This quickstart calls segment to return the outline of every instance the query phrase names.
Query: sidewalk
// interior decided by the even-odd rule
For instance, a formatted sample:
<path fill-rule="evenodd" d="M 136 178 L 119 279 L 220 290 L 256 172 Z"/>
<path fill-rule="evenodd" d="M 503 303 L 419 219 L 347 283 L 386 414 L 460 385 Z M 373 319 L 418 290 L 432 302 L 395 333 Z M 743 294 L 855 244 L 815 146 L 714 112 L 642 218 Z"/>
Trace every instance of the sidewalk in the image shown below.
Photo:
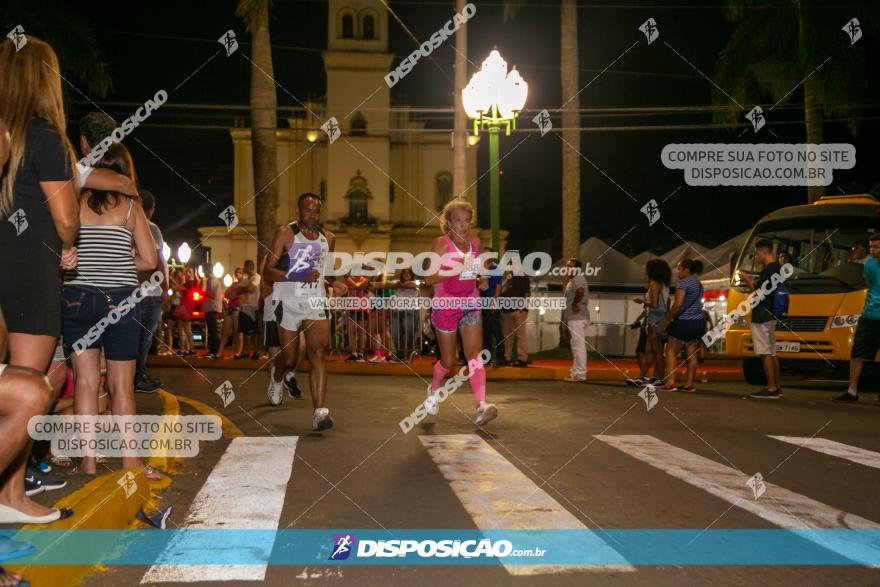
<path fill-rule="evenodd" d="M 134 517 L 141 508 L 148 511 L 158 506 L 157 492 L 171 484 L 171 480 L 155 483 L 149 482 L 141 469 L 121 469 L 121 459 L 112 458 L 104 465 L 99 465 L 99 475 L 95 477 L 79 474 L 71 474 L 71 469 L 53 466 L 52 474 L 66 479 L 69 483 L 61 490 L 43 493 L 35 497 L 35 501 L 47 506 L 71 508 L 75 513 L 70 518 L 49 524 L 25 525 L 19 528 L 24 531 L 43 530 L 107 530 L 146 527 Z M 54 553 L 64 552 L 67 540 L 76 541 L 78 536 L 75 532 L 53 539 L 47 534 L 34 539 L 32 534 L 19 539 L 33 542 L 38 550 L 31 556 L 6 562 L 4 567 L 22 574 L 32 587 L 65 587 L 78 585 L 86 575 L 101 568 L 93 565 L 63 565 L 41 564 L 41 560 L 52 560 Z M 167 393 L 138 397 L 138 414 L 179 415 L 179 405 L 175 397 Z M 175 467 L 175 459 L 167 457 L 149 458 L 150 465 L 171 475 Z"/>
<path fill-rule="evenodd" d="M 346 362 L 340 353 L 332 351 L 328 365 L 328 372 L 334 374 L 423 376 L 431 378 L 434 356 L 417 356 L 412 363 L 368 363 Z M 536 359 L 527 367 L 488 367 L 487 380 L 562 380 L 568 376 L 571 361 L 563 359 Z M 206 359 L 195 356 L 189 357 L 167 356 L 150 356 L 147 365 L 161 367 L 192 367 L 206 369 L 212 368 L 257 370 L 265 367 L 267 360 L 233 359 L 229 355 L 223 359 Z M 588 381 L 620 381 L 639 375 L 639 368 L 635 358 L 609 358 L 605 359 L 590 359 L 588 366 Z M 720 359 L 708 359 L 697 367 L 697 381 L 741 381 L 743 377 L 740 362 Z M 298 372 L 309 372 L 308 361 L 303 360 Z M 684 373 L 686 368 L 682 366 L 677 372 Z M 460 365 L 452 370 L 457 371 Z"/>

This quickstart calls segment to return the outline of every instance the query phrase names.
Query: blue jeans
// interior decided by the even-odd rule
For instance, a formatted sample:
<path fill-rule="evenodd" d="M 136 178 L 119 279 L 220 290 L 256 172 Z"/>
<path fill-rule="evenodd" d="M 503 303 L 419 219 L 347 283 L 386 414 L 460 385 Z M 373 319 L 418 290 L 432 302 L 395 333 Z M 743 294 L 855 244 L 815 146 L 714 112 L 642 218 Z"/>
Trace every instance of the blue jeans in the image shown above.
<path fill-rule="evenodd" d="M 153 337 L 162 315 L 162 298 L 157 296 L 145 297 L 138 305 L 139 315 L 138 319 L 141 324 L 139 331 L 139 343 L 138 354 L 135 377 L 135 382 L 139 381 L 146 373 L 146 359 L 152 344 Z"/>

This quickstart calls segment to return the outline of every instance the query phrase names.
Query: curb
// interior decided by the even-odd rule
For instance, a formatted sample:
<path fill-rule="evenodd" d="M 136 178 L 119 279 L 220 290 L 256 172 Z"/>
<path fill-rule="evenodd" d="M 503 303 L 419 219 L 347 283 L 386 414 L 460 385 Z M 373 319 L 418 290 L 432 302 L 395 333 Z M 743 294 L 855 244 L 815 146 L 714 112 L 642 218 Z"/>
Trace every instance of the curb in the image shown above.
<path fill-rule="evenodd" d="M 141 468 L 121 469 L 100 475 L 72 493 L 61 498 L 53 504 L 56 508 L 65 507 L 74 510 L 74 515 L 68 519 L 49 524 L 23 525 L 20 530 L 26 531 L 43 530 L 96 530 L 129 529 L 140 525 L 135 516 L 140 509 L 146 509 L 155 502 L 155 491 L 168 487 L 171 483 L 170 477 L 179 458 L 163 456 L 149 458 L 149 464 L 167 473 L 170 479 L 160 482 L 149 482 Z M 28 558 L 31 562 L 25 565 L 17 565 L 12 561 L 4 566 L 18 573 L 34 587 L 73 587 L 79 585 L 87 575 L 107 568 L 96 565 L 66 565 L 40 564 L 40 560 L 51 556 L 53 552 L 63 551 L 68 541 L 78 540 L 76 533 L 72 532 L 45 544 L 35 543 L 38 552 Z M 161 395 L 163 402 L 163 415 L 176 415 L 180 413 L 177 397 L 166 392 Z M 30 533 L 25 532 L 25 536 L 17 539 L 34 542 Z"/>
<path fill-rule="evenodd" d="M 75 511 L 73 517 L 50 524 L 24 525 L 21 530 L 49 530 L 112 529 L 129 528 L 135 526 L 135 513 L 152 499 L 150 484 L 141 469 L 122 469 L 98 477 L 71 494 L 60 499 L 54 505 L 58 507 L 67 507 Z M 6 564 L 7 568 L 19 573 L 34 587 L 72 587 L 78 585 L 88 574 L 100 568 L 93 565 L 74 566 L 45 564 L 41 565 L 39 561 L 55 552 L 63 551 L 68 541 L 78 540 L 75 533 L 64 535 L 51 543 L 43 545 L 37 544 L 38 552 L 30 557 L 33 562 L 26 565 Z"/>

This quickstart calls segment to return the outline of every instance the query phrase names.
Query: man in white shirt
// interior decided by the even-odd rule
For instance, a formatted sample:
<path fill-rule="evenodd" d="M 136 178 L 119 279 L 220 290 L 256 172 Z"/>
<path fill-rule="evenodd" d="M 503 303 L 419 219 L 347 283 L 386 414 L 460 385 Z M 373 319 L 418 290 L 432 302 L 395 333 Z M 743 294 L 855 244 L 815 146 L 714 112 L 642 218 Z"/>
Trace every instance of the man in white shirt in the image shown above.
<path fill-rule="evenodd" d="M 566 301 L 566 307 L 563 313 L 563 318 L 570 332 L 571 345 L 573 361 L 569 376 L 563 380 L 569 382 L 582 382 L 586 380 L 587 370 L 587 359 L 585 335 L 586 328 L 589 324 L 588 297 L 588 286 L 583 274 L 581 261 L 572 257 L 566 264 L 569 274 L 564 290 L 564 294 Z"/>

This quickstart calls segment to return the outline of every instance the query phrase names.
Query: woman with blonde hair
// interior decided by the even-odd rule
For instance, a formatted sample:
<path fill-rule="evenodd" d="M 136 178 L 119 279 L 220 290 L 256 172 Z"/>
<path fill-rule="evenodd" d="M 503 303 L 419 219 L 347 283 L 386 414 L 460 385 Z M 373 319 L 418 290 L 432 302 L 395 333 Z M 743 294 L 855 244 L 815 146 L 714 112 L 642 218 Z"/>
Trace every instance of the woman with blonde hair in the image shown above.
<path fill-rule="evenodd" d="M 79 223 L 74 151 L 67 137 L 58 60 L 54 50 L 42 40 L 29 36 L 26 43 L 17 49 L 11 39 L 4 39 L 0 46 L 0 117 L 8 127 L 11 147 L 7 171 L 0 184 L 0 264 L 13 279 L 0 280 L 0 300 L 9 333 L 9 364 L 44 375 L 50 363 L 62 328 L 57 271 L 60 258 L 73 259 L 77 253 L 73 248 L 79 228 Z M 0 523 L 48 523 L 67 516 L 70 511 L 48 508 L 30 500 L 25 493 L 25 472 L 32 441 L 27 439 L 1 477 L 0 492 Z M 36 400 L 44 414 L 50 409 L 53 394 L 47 387 L 27 390 L 41 396 Z"/>
<path fill-rule="evenodd" d="M 434 286 L 434 306 L 431 313 L 433 324 L 437 333 L 442 358 L 434 364 L 432 384 L 425 405 L 428 415 L 436 415 L 439 410 L 438 391 L 443 380 L 455 362 L 458 332 L 461 336 L 466 360 L 475 367 L 470 368 L 468 380 L 472 389 L 476 412 L 474 423 L 480 427 L 497 417 L 497 408 L 492 404 L 486 402 L 486 377 L 480 356 L 482 348 L 482 325 L 478 289 L 484 290 L 488 288 L 488 280 L 480 275 L 482 268 L 479 258 L 481 248 L 479 239 L 469 235 L 474 213 L 472 206 L 464 199 L 454 199 L 447 203 L 440 215 L 442 230 L 444 234 L 436 239 L 432 251 L 443 259 L 438 272 L 426 275 L 426 284 Z M 472 299 L 473 309 L 467 306 Z"/>

